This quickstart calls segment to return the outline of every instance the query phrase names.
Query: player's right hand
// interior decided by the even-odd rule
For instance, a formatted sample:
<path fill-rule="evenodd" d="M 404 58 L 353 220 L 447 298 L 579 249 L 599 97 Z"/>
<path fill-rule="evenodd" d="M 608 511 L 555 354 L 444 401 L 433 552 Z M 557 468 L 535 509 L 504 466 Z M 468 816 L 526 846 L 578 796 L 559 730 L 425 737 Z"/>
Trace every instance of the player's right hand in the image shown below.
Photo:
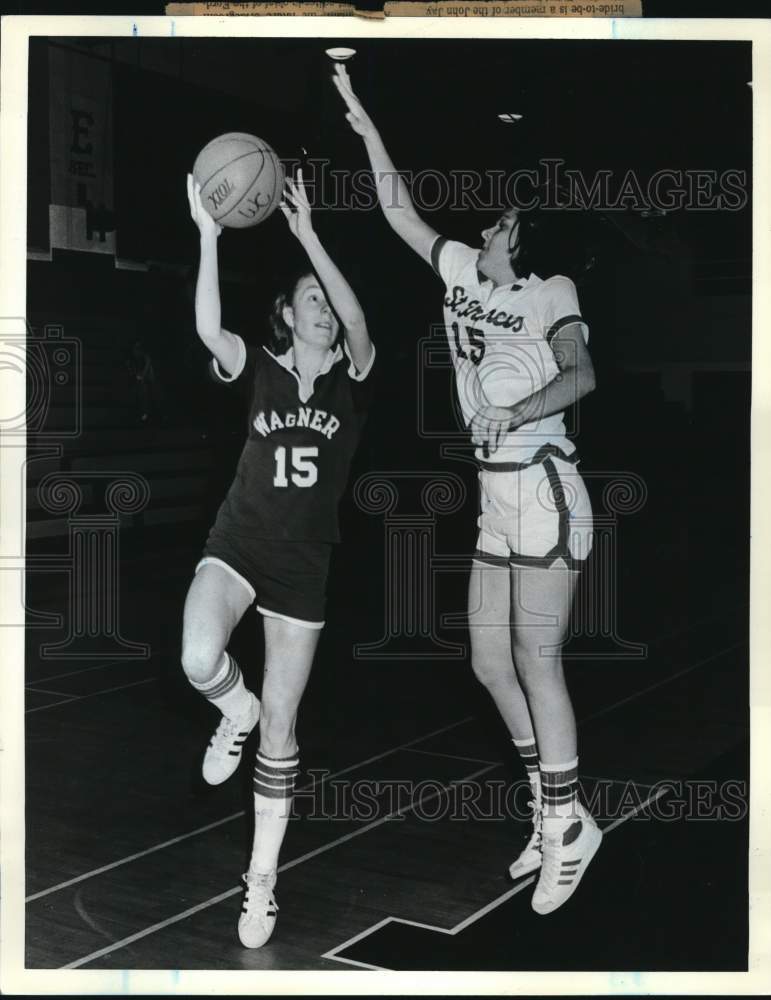
<path fill-rule="evenodd" d="M 347 105 L 348 111 L 345 116 L 354 131 L 365 139 L 371 138 L 378 134 L 374 124 L 353 91 L 349 75 L 345 66 L 341 63 L 336 63 L 334 68 L 333 83 Z"/>
<path fill-rule="evenodd" d="M 211 235 L 218 237 L 222 231 L 222 226 L 215 221 L 204 207 L 200 194 L 201 186 L 193 178 L 192 174 L 187 173 L 187 192 L 191 217 L 199 229 L 202 236 Z"/>
<path fill-rule="evenodd" d="M 510 408 L 491 405 L 481 407 L 473 416 L 469 425 L 472 443 L 483 449 L 485 457 L 497 450 L 503 438 L 510 428 L 512 415 Z"/>

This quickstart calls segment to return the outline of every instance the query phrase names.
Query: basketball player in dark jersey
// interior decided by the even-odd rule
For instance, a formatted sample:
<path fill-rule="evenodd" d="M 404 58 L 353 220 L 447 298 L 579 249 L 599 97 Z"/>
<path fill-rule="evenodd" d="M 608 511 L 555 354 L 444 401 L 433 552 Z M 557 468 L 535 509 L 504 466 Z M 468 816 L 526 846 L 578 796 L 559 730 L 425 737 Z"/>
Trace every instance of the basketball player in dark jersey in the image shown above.
<path fill-rule="evenodd" d="M 301 172 L 296 183 L 289 179 L 281 207 L 289 226 L 309 258 L 310 268 L 277 297 L 271 318 L 272 344 L 254 348 L 221 326 L 217 242 L 221 230 L 202 205 L 199 186 L 188 175 L 190 213 L 200 232 L 200 260 L 195 299 L 197 333 L 212 354 L 211 373 L 220 381 L 244 386 L 251 394 L 248 434 L 232 484 L 219 510 L 187 596 L 184 613 L 182 666 L 191 684 L 221 711 L 223 717 L 206 751 L 202 774 L 210 784 L 219 784 L 235 773 L 245 739 L 259 722 L 260 741 L 254 771 L 255 833 L 238 932 L 244 947 L 262 947 L 274 929 L 277 907 L 273 894 L 279 852 L 286 829 L 299 762 L 294 723 L 323 625 L 326 583 L 332 545 L 340 539 L 337 510 L 364 421 L 375 353 L 358 298 L 325 250 L 313 228 Z M 255 602 L 264 624 L 265 659 L 261 701 L 245 686 L 241 671 L 226 649 L 232 632 L 250 605 Z"/>

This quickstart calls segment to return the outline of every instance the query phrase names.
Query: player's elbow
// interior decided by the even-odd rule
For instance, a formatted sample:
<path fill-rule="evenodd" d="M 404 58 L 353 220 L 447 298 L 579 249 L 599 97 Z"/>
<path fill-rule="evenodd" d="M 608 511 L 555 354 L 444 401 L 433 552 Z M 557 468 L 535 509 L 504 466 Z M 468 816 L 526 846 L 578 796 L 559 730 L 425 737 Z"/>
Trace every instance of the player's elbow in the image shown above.
<path fill-rule="evenodd" d="M 596 377 L 593 368 L 590 367 L 582 373 L 581 381 L 582 391 L 581 395 L 586 396 L 595 390 L 596 386 Z"/>
<path fill-rule="evenodd" d="M 574 401 L 577 401 L 591 393 L 596 388 L 596 381 L 594 372 L 592 366 L 576 366 L 578 367 L 564 368 L 561 372 L 560 381 L 566 380 L 571 389 Z"/>
<path fill-rule="evenodd" d="M 212 352 L 221 339 L 221 328 L 204 323 L 200 323 L 196 325 L 197 335 L 204 345 Z"/>

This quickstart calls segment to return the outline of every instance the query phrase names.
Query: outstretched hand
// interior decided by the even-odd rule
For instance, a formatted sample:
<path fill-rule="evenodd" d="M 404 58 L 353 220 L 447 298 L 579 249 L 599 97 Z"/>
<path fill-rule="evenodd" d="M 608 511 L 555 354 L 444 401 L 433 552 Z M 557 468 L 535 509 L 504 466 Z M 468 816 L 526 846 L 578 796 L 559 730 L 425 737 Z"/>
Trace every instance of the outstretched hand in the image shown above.
<path fill-rule="evenodd" d="M 354 131 L 365 139 L 371 138 L 378 133 L 374 124 L 354 92 L 347 69 L 342 63 L 336 63 L 334 68 L 333 83 L 347 105 L 348 110 L 345 116 Z"/>
<path fill-rule="evenodd" d="M 291 233 L 300 241 L 313 234 L 313 228 L 311 220 L 311 207 L 307 198 L 302 175 L 302 170 L 298 168 L 296 181 L 290 178 L 286 178 L 283 198 L 279 207 L 287 220 Z"/>
<path fill-rule="evenodd" d="M 192 174 L 187 173 L 187 193 L 191 217 L 199 229 L 202 236 L 210 234 L 217 238 L 222 231 L 222 226 L 214 220 L 203 205 L 200 194 L 201 185 L 194 180 Z"/>

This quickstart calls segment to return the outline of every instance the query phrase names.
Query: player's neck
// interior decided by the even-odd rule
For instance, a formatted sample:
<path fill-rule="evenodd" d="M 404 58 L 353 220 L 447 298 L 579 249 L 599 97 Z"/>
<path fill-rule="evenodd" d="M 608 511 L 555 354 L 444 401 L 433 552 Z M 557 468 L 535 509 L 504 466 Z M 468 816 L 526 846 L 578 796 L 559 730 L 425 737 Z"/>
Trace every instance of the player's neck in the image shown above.
<path fill-rule="evenodd" d="M 328 348 L 306 343 L 295 338 L 294 343 L 294 362 L 301 379 L 311 379 L 319 372 L 325 361 L 328 354 Z"/>
<path fill-rule="evenodd" d="M 511 284 L 516 283 L 518 279 L 513 269 L 509 267 L 496 268 L 491 269 L 490 273 L 481 272 L 484 278 L 491 281 L 494 288 Z"/>

